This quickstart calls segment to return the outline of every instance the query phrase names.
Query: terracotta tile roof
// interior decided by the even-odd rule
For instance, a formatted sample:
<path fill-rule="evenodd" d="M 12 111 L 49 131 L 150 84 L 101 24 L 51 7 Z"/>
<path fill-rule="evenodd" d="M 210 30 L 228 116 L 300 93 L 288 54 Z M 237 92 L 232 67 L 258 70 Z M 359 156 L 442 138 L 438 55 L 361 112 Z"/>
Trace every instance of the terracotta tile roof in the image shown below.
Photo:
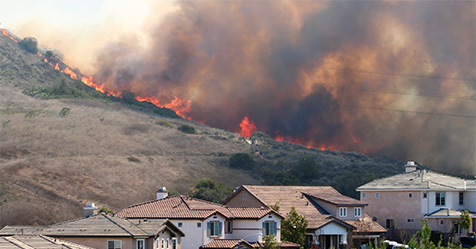
<path fill-rule="evenodd" d="M 355 227 L 354 233 L 386 233 L 387 229 L 382 226 L 377 222 L 373 221 L 371 217 L 366 214 L 365 214 L 363 218 L 358 220 L 347 220 L 345 221 Z"/>
<path fill-rule="evenodd" d="M 248 242 L 244 240 L 238 239 L 215 239 L 200 247 L 201 248 L 220 249 L 224 249 L 233 248 L 237 247 L 240 242 L 240 247 L 245 246 L 247 246 L 249 248 L 253 248 L 253 245 Z"/>
<path fill-rule="evenodd" d="M 105 237 L 125 237 L 140 236 L 149 237 L 153 236 L 167 228 L 172 230 L 176 233 L 183 236 L 183 232 L 182 232 L 170 222 L 164 219 L 160 220 L 142 221 L 139 224 L 138 221 L 132 221 L 118 217 L 101 214 L 97 215 L 64 222 L 49 226 L 35 227 L 7 226 L 0 230 L 0 235 L 31 234 L 39 234 L 53 236 L 57 237 L 66 236 Z"/>
<path fill-rule="evenodd" d="M 328 213 L 321 209 L 317 209 L 313 204 L 303 193 L 339 193 L 335 189 L 329 186 L 259 186 L 243 185 L 242 188 L 248 191 L 259 200 L 262 202 L 264 207 L 278 203 L 280 206 L 280 213 L 284 215 L 290 211 L 292 206 L 294 206 L 299 214 L 306 216 L 314 216 L 317 214 L 327 215 Z"/>
<path fill-rule="evenodd" d="M 300 245 L 292 242 L 285 241 L 281 241 L 280 246 L 280 248 L 284 248 L 282 249 L 289 248 L 300 248 Z M 255 248 L 264 248 L 264 243 L 262 242 L 257 242 L 253 244 L 254 249 Z"/>
<path fill-rule="evenodd" d="M 172 196 L 162 199 L 141 203 L 127 207 L 116 213 L 116 216 L 132 219 L 137 218 L 156 218 L 179 219 L 205 219 L 212 215 L 218 213 L 227 218 L 258 219 L 274 211 L 268 208 L 229 208 L 223 205 L 210 202 L 186 196 Z"/>
<path fill-rule="evenodd" d="M 315 192 L 311 193 L 305 193 L 303 194 L 307 195 L 312 198 L 316 198 L 316 199 L 330 203 L 337 206 L 367 206 L 368 204 L 361 201 L 341 194 L 337 192 L 324 193 L 322 192 Z"/>
<path fill-rule="evenodd" d="M 74 249 L 91 249 L 93 248 L 82 245 L 53 238 L 41 235 L 16 235 L 14 236 L 0 236 L 0 248 L 4 248 L 13 249 L 17 248 L 22 249 L 34 249 L 38 248 L 61 249 L 67 248 Z"/>
<path fill-rule="evenodd" d="M 390 189 L 400 190 L 407 189 L 446 189 L 450 190 L 465 189 L 465 183 L 467 190 L 476 190 L 476 181 L 472 180 L 467 180 L 431 171 L 423 170 L 417 170 L 410 172 L 396 175 L 384 178 L 378 179 L 363 185 L 357 188 L 357 191 Z"/>

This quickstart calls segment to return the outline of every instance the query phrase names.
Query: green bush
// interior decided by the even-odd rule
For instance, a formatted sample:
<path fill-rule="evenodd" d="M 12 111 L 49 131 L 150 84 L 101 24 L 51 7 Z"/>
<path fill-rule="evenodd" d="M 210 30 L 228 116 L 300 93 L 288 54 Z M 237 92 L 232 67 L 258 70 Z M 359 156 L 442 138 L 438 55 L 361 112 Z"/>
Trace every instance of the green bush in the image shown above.
<path fill-rule="evenodd" d="M 173 128 L 173 125 L 172 125 L 166 121 L 164 120 L 159 120 L 154 122 L 156 123 L 155 124 L 166 127 L 171 128 Z"/>
<path fill-rule="evenodd" d="M 189 125 L 181 125 L 182 126 L 178 127 L 178 130 L 184 133 L 191 134 L 195 134 L 197 133 L 194 127 Z"/>
<path fill-rule="evenodd" d="M 232 168 L 236 168 L 241 169 L 248 170 L 252 169 L 255 164 L 254 160 L 248 154 L 244 153 L 237 153 L 233 155 L 232 155 L 229 160 L 229 166 Z"/>
<path fill-rule="evenodd" d="M 219 182 L 208 179 L 201 179 L 196 185 L 191 195 L 192 197 L 213 202 L 218 203 L 222 203 L 233 191 L 232 189 L 227 187 L 223 184 Z"/>
<path fill-rule="evenodd" d="M 35 37 L 27 37 L 25 38 L 19 42 L 18 43 L 19 47 L 33 54 L 36 54 L 38 51 L 38 43 Z"/>

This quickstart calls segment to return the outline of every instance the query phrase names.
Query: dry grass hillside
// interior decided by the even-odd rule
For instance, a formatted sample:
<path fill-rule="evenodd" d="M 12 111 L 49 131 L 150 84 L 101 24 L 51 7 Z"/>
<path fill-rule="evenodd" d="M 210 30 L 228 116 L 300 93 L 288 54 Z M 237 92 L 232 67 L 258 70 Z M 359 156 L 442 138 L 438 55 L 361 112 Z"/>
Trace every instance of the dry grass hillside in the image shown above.
<path fill-rule="evenodd" d="M 138 202 L 154 198 L 156 187 L 165 186 L 185 194 L 199 179 L 208 178 L 226 182 L 231 186 L 258 181 L 249 178 L 248 173 L 228 168 L 228 159 L 232 153 L 249 151 L 250 145 L 242 141 L 234 134 L 196 124 L 197 135 L 182 133 L 175 128 L 187 121 L 150 116 L 129 110 L 116 103 L 102 103 L 95 100 L 40 100 L 25 95 L 14 89 L 1 88 L 0 93 L 0 135 L 1 139 L 0 152 L 0 224 L 26 222 L 22 217 L 27 213 L 29 218 L 35 217 L 52 222 L 81 215 L 81 206 L 87 202 L 94 202 L 117 209 Z M 63 108 L 70 108 L 69 114 L 63 116 L 59 114 Z M 27 212 L 17 212 L 23 209 Z"/>

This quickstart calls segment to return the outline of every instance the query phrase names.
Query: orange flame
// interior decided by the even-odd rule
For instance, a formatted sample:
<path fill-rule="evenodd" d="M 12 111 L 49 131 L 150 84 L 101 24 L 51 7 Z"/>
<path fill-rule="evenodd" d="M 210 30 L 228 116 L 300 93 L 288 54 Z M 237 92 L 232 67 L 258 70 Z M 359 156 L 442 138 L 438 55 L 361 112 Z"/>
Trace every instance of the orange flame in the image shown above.
<path fill-rule="evenodd" d="M 9 35 L 9 32 L 5 29 L 1 28 L 1 30 L 2 34 L 8 37 L 12 40 L 16 42 L 18 42 L 18 40 L 16 40 L 13 36 Z"/>
<path fill-rule="evenodd" d="M 56 63 L 55 68 L 54 66 L 55 70 L 59 70 L 58 71 L 60 70 L 59 65 L 59 63 Z"/>
<path fill-rule="evenodd" d="M 178 115 L 185 119 L 191 120 L 190 116 L 187 119 L 187 115 L 191 110 L 190 106 L 191 100 L 181 99 L 174 95 L 174 99 L 169 103 L 164 105 L 161 105 L 159 100 L 157 97 L 153 96 L 151 97 L 147 96 L 143 97 L 138 95 L 135 99 L 140 102 L 145 102 L 143 101 L 149 102 L 153 104 L 158 107 L 171 109 L 177 113 L 177 115 Z"/>
<path fill-rule="evenodd" d="M 241 123 L 239 125 L 241 129 L 240 134 L 242 136 L 248 138 L 253 134 L 253 132 L 257 130 L 257 128 L 252 120 L 251 122 L 247 116 L 245 116 Z"/>
<path fill-rule="evenodd" d="M 69 75 L 72 79 L 78 79 L 78 78 L 77 74 L 67 67 L 65 69 L 60 72 L 62 72 Z"/>

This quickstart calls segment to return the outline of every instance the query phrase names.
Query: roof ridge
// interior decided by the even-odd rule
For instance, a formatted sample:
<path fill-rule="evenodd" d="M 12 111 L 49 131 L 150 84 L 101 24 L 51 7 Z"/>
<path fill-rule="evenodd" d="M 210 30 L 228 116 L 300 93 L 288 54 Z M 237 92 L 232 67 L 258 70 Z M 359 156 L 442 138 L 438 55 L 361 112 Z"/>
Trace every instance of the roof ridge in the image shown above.
<path fill-rule="evenodd" d="M 131 235 L 131 236 L 135 236 L 132 233 L 120 225 L 116 222 L 111 219 L 106 215 L 103 215 L 103 216 L 117 226 L 123 230 L 127 233 Z M 118 217 L 116 217 L 120 219 L 122 218 Z"/>
<path fill-rule="evenodd" d="M 189 196 L 185 196 L 188 198 L 186 199 L 189 199 L 205 203 L 213 205 L 215 205 L 223 207 L 227 208 L 226 207 L 228 206 L 221 204 L 205 200 L 200 199 L 193 197 Z"/>

